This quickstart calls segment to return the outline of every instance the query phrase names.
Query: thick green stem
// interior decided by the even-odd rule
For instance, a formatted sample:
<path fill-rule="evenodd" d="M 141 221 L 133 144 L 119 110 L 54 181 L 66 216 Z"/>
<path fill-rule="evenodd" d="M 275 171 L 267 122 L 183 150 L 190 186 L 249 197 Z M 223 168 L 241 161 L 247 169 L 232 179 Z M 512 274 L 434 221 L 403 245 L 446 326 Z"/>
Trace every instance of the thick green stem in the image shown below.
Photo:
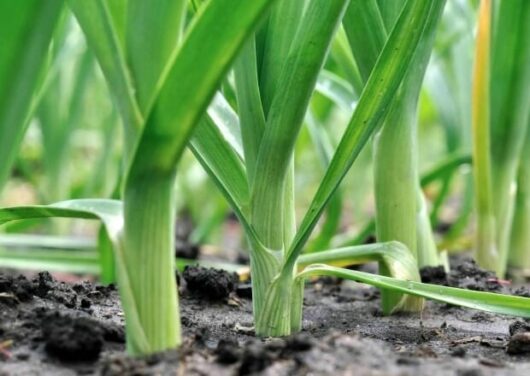
<path fill-rule="evenodd" d="M 479 264 L 487 269 L 496 270 L 499 265 L 499 257 L 496 242 L 497 230 L 493 204 L 491 160 L 490 152 L 491 148 L 490 133 L 490 114 L 489 107 L 490 95 L 489 91 L 490 69 L 490 40 L 491 18 L 491 0 L 483 0 L 480 8 L 475 57 L 472 99 L 473 153 L 475 194 L 477 213 L 477 226 L 476 257 Z"/>
<path fill-rule="evenodd" d="M 143 180 L 136 180 L 134 185 L 128 185 L 124 193 L 124 210 L 125 230 L 124 234 L 125 266 L 125 273 L 133 278 L 129 278 L 135 306 L 131 308 L 124 304 L 126 315 L 130 311 L 137 311 L 139 322 L 147 340 L 149 352 L 155 352 L 177 347 L 180 343 L 180 324 L 175 274 L 173 229 L 175 221 L 173 179 L 154 178 Z M 134 354 L 138 354 L 140 350 L 132 347 L 132 343 L 128 343 L 129 350 Z M 132 333 L 127 325 L 128 340 L 134 339 L 136 334 Z"/>
<path fill-rule="evenodd" d="M 274 337 L 291 335 L 292 331 L 292 313 L 294 313 L 295 321 L 301 317 L 302 303 L 303 296 L 299 288 L 294 289 L 294 269 L 289 272 L 281 273 L 275 277 L 269 285 L 260 311 L 255 314 L 255 327 L 256 335 L 264 337 L 270 336 Z M 301 324 L 297 323 L 296 327 L 299 328 Z"/>
<path fill-rule="evenodd" d="M 491 152 L 493 205 L 497 229 L 497 247 L 499 258 L 495 269 L 499 276 L 504 275 L 507 263 L 516 191 L 517 170 L 527 128 L 528 106 L 530 102 L 530 2 L 522 0 L 500 2 L 495 27 L 491 71 L 491 119 L 490 128 L 492 136 Z"/>
<path fill-rule="evenodd" d="M 413 112 L 404 103 L 394 105 L 394 109 L 387 119 L 384 126 L 374 139 L 374 176 L 376 207 L 376 229 L 378 241 L 383 242 L 393 240 L 399 241 L 406 245 L 415 257 L 417 257 L 416 236 L 416 152 L 415 129 L 413 129 L 415 114 L 414 107 L 412 108 Z"/>
<path fill-rule="evenodd" d="M 514 216 L 510 242 L 509 265 L 516 275 L 518 271 L 528 275 L 530 270 L 530 128 L 527 133 L 524 149 L 523 153 L 521 157 L 518 175 L 517 192 L 515 203 L 515 212 Z"/>
<path fill-rule="evenodd" d="M 255 241 L 249 239 L 251 246 L 250 259 L 250 263 L 253 299 L 252 298 L 254 321 L 258 321 L 258 318 L 262 313 L 266 295 L 272 281 L 279 273 L 280 269 L 280 265 L 279 252 L 275 253 L 266 249 Z M 263 333 L 258 333 L 256 334 L 260 335 Z"/>
<path fill-rule="evenodd" d="M 252 248 L 251 263 L 253 286 L 259 292 L 254 298 L 254 315 L 257 334 L 261 336 L 277 336 L 291 334 L 291 315 L 298 329 L 302 306 L 302 290 L 297 286 L 295 292 L 293 287 L 295 263 L 286 267 L 280 262 L 295 233 L 294 178 L 293 158 L 295 142 L 303 121 L 304 116 L 334 33 L 339 24 L 348 1 L 344 0 L 330 2 L 326 0 L 311 1 L 305 10 L 304 0 L 294 2 L 286 0 L 279 4 L 267 26 L 267 46 L 276 49 L 274 56 L 282 62 L 281 67 L 265 63 L 261 68 L 261 91 L 267 123 L 259 144 L 254 181 L 251 185 L 251 223 L 266 250 Z M 292 9 L 288 12 L 300 26 L 295 34 L 291 26 L 276 22 L 278 17 L 283 18 L 278 11 L 286 7 Z M 260 263 L 266 264 L 266 270 L 259 270 Z M 274 262 L 277 253 L 280 260 Z M 243 138 L 244 143 L 251 138 Z"/>
<path fill-rule="evenodd" d="M 423 79 L 432 48 L 436 28 L 444 3 L 440 4 L 430 10 L 434 16 L 424 29 L 424 37 L 417 50 L 410 68 L 384 125 L 374 139 L 374 160 L 377 240 L 382 242 L 396 240 L 406 245 L 418 261 L 419 267 L 428 264 L 439 264 L 437 252 L 423 195 L 419 183 L 417 141 L 417 104 Z M 400 295 L 383 291 L 383 309 L 390 312 L 396 303 L 401 300 Z M 410 298 L 403 306 L 403 310 L 412 310 L 422 306 L 414 299 Z M 386 276 L 389 272 L 385 266 L 380 265 L 381 273 Z"/>

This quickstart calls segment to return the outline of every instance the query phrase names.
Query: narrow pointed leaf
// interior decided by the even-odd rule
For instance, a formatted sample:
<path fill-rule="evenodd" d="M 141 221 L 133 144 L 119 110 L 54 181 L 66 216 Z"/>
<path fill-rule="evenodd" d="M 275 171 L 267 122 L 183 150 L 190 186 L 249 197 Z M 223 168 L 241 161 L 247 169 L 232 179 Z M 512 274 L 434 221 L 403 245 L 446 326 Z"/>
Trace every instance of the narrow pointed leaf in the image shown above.
<path fill-rule="evenodd" d="M 8 176 L 29 121 L 32 96 L 38 84 L 39 75 L 42 71 L 53 31 L 58 19 L 62 6 L 62 0 L 53 0 L 44 2 L 38 0 L 6 1 L 0 2 L 0 36 L 2 40 L 0 44 L 0 161 L 0 189 Z"/>
<path fill-rule="evenodd" d="M 312 276 L 318 276 L 325 275 L 348 279 L 371 285 L 376 287 L 416 296 L 451 304 L 495 313 L 517 316 L 521 317 L 530 318 L 530 298 L 492 293 L 475 291 L 403 280 L 371 274 L 363 272 L 350 270 L 324 265 L 315 264 L 307 267 L 304 271 L 298 274 L 298 278 L 306 278 Z"/>
<path fill-rule="evenodd" d="M 406 73 L 415 51 L 420 42 L 424 27 L 429 20 L 431 6 L 429 2 L 408 1 L 379 58 L 367 83 L 356 108 L 326 173 L 300 226 L 289 252 L 289 262 L 294 264 L 296 258 L 301 251 L 325 206 L 375 129 L 380 125 L 388 112 L 389 106 Z"/>

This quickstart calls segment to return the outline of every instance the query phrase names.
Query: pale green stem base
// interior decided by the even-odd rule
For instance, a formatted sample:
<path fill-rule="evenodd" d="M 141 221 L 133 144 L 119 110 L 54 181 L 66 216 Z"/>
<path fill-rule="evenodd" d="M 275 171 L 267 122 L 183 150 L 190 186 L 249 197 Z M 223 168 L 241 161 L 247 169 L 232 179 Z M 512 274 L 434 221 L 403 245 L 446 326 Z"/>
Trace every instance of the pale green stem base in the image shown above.
<path fill-rule="evenodd" d="M 134 278 L 129 278 L 130 287 L 134 301 L 124 305 L 126 319 L 129 311 L 134 310 L 146 339 L 149 354 L 177 347 L 181 341 L 177 288 L 175 279 L 174 236 L 175 211 L 172 179 L 151 179 L 145 183 L 126 188 L 124 204 L 125 228 L 124 238 L 125 266 L 123 272 Z M 140 350 L 134 347 L 135 330 L 127 324 L 128 350 L 134 355 L 145 354 L 145 349 Z M 125 283 L 118 273 L 119 282 Z"/>

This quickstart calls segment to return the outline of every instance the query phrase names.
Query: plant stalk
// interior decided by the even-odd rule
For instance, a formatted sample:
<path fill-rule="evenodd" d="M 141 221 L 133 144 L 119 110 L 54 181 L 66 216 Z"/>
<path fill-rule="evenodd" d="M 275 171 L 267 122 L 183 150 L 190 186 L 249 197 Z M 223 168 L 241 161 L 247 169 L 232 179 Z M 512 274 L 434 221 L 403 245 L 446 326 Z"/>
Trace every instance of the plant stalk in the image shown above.
<path fill-rule="evenodd" d="M 175 201 L 173 183 L 173 179 L 154 178 L 149 180 L 135 180 L 135 184 L 128 184 L 124 192 L 124 217 L 125 223 L 124 232 L 125 272 L 128 274 L 134 298 L 134 307 L 123 306 L 127 316 L 127 311 L 136 310 L 140 324 L 149 345 L 148 352 L 157 352 L 177 347 L 181 343 L 180 332 L 180 322 L 177 291 L 175 282 L 174 239 L 173 235 L 175 219 Z M 141 354 L 140 349 L 133 348 L 134 342 L 128 340 L 129 350 L 133 355 Z M 129 340 L 135 338 L 135 334 L 130 332 L 130 327 L 126 326 Z"/>
<path fill-rule="evenodd" d="M 519 274 L 530 275 L 530 127 L 527 132 L 524 148 L 520 161 L 517 186 L 517 193 L 515 203 L 515 212 L 514 216 L 510 242 L 509 266 L 515 275 Z"/>
<path fill-rule="evenodd" d="M 482 0 L 480 5 L 473 78 L 472 95 L 472 119 L 473 141 L 474 182 L 477 213 L 477 225 L 476 258 L 480 266 L 496 271 L 499 264 L 499 257 L 496 240 L 496 234 L 497 230 L 494 209 L 492 203 L 493 194 L 492 189 L 492 172 L 490 152 L 491 148 L 490 133 L 490 114 L 489 107 L 490 97 L 489 90 L 490 70 L 491 0 Z"/>

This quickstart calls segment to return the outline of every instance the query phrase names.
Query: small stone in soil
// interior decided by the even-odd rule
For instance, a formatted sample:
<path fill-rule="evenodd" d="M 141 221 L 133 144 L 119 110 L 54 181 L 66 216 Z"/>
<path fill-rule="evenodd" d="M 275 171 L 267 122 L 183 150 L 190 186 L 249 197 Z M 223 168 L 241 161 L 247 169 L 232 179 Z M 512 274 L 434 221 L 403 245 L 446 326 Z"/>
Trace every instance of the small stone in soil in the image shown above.
<path fill-rule="evenodd" d="M 230 293 L 234 291 L 239 278 L 236 273 L 230 273 L 223 270 L 211 268 L 206 268 L 198 266 L 186 266 L 182 275 L 186 283 L 187 289 L 191 292 L 208 298 L 214 300 L 219 300 L 227 298 Z"/>
<path fill-rule="evenodd" d="M 511 336 L 506 349 L 509 354 L 526 354 L 530 353 L 530 332 L 518 332 Z"/>
<path fill-rule="evenodd" d="M 103 331 L 99 323 L 92 319 L 84 317 L 74 317 L 63 315 L 58 312 L 54 312 L 43 319 L 42 324 L 42 330 L 45 343 L 45 348 L 48 353 L 64 361 L 92 361 L 98 358 L 103 345 Z"/>

